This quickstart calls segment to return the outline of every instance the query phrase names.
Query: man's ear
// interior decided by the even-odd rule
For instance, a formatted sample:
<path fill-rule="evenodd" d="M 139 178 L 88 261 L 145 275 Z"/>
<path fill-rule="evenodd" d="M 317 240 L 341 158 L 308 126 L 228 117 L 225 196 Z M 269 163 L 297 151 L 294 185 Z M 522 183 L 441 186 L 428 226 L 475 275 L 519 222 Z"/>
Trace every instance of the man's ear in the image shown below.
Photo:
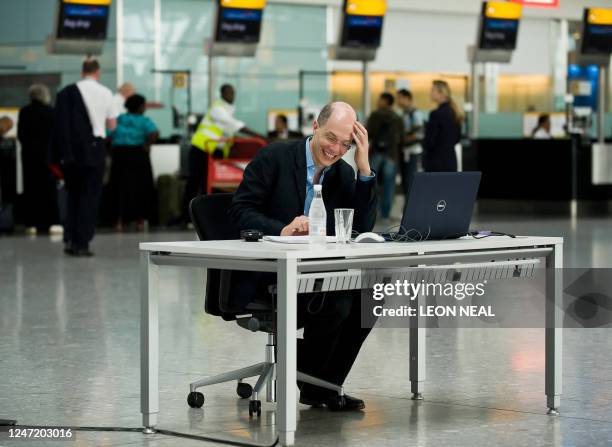
<path fill-rule="evenodd" d="M 314 119 L 313 124 L 313 135 L 315 131 L 319 129 L 319 125 L 316 119 L 315 121 Z"/>

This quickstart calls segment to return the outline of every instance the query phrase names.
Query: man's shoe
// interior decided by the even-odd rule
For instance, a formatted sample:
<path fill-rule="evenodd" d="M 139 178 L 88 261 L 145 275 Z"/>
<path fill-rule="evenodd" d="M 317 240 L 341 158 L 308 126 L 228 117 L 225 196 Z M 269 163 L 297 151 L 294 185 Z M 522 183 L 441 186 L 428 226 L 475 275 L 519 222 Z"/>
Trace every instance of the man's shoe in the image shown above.
<path fill-rule="evenodd" d="M 315 408 L 321 408 L 325 407 L 325 403 L 327 399 L 316 399 L 305 396 L 301 394 L 300 395 L 299 403 L 311 406 Z"/>
<path fill-rule="evenodd" d="M 69 254 L 76 257 L 90 257 L 94 256 L 94 253 L 89 250 L 90 249 L 78 248 L 73 248 Z"/>
<path fill-rule="evenodd" d="M 316 408 L 321 408 L 325 406 L 331 411 L 357 411 L 365 409 L 365 404 L 363 400 L 346 395 L 342 396 L 337 395 L 335 396 L 330 396 L 322 399 L 310 398 L 307 396 L 300 395 L 299 402 L 306 405 L 310 405 Z"/>
<path fill-rule="evenodd" d="M 337 396 L 329 398 L 326 404 L 328 408 L 332 411 L 357 411 L 365 409 L 365 404 L 363 400 L 346 395 L 342 396 Z"/>

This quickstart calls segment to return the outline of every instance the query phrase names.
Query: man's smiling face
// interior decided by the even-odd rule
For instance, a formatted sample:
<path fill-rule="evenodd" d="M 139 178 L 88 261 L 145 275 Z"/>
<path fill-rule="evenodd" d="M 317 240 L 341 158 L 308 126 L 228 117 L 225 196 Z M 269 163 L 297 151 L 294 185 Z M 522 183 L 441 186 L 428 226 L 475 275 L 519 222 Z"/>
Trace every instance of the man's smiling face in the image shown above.
<path fill-rule="evenodd" d="M 312 156 L 316 166 L 321 167 L 326 167 L 331 165 L 337 161 L 350 149 L 353 138 L 352 134 L 356 118 L 353 109 L 339 104 L 333 106 L 331 114 L 327 120 L 321 125 L 318 120 L 313 123 L 313 137 L 311 143 Z"/>

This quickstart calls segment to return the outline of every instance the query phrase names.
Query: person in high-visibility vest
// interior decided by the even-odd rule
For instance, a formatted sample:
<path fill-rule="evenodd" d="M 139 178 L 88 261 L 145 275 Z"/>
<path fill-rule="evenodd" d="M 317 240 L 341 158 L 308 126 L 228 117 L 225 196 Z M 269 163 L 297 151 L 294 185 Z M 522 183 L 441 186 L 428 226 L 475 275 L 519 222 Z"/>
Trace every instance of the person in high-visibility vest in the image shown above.
<path fill-rule="evenodd" d="M 190 200 L 198 195 L 206 192 L 209 156 L 216 158 L 227 158 L 232 144 L 234 135 L 240 133 L 255 137 L 264 138 L 259 134 L 245 126 L 245 123 L 234 117 L 234 110 L 235 91 L 232 85 L 224 84 L 220 90 L 221 97 L 213 102 L 211 106 L 199 124 L 192 138 L 189 156 L 189 174 L 184 196 L 183 211 L 186 219 L 188 215 L 188 207 Z"/>

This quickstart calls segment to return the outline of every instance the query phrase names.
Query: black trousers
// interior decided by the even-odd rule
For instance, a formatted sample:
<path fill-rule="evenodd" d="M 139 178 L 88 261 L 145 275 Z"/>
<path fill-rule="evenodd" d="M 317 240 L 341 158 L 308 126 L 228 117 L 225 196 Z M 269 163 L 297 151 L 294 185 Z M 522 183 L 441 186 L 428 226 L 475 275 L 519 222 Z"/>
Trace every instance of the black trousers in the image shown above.
<path fill-rule="evenodd" d="M 56 180 L 53 177 L 45 160 L 31 159 L 35 157 L 22 156 L 24 197 L 24 222 L 27 227 L 36 227 L 39 232 L 47 231 L 51 225 L 59 223 L 57 192 Z"/>
<path fill-rule="evenodd" d="M 109 189 L 112 197 L 114 222 L 121 222 L 125 223 L 150 218 L 154 192 L 152 168 L 148 151 L 142 146 L 113 146 L 112 151 L 112 162 L 109 183 Z"/>
<path fill-rule="evenodd" d="M 183 200 L 183 217 L 187 222 L 189 219 L 189 204 L 192 199 L 198 195 L 206 193 L 206 189 L 208 173 L 208 154 L 202 150 L 191 145 L 191 147 L 188 160 L 189 174 L 185 189 Z"/>
<path fill-rule="evenodd" d="M 363 310 L 369 314 L 367 327 L 362 328 L 362 304 L 360 291 L 342 291 L 323 294 L 304 294 L 298 296 L 298 327 L 304 327 L 304 339 L 298 339 L 297 350 L 297 366 L 299 371 L 339 385 L 343 384 L 363 344 L 376 320 L 368 309 Z M 302 392 L 310 397 L 327 397 L 336 393 L 311 385 L 298 383 Z M 363 307 L 369 307 L 368 303 Z"/>
<path fill-rule="evenodd" d="M 88 249 L 90 242 L 93 238 L 95 231 L 102 188 L 104 165 L 92 166 L 69 166 L 65 167 L 65 182 L 67 193 L 67 211 L 64 240 L 67 244 L 76 249 Z"/>

